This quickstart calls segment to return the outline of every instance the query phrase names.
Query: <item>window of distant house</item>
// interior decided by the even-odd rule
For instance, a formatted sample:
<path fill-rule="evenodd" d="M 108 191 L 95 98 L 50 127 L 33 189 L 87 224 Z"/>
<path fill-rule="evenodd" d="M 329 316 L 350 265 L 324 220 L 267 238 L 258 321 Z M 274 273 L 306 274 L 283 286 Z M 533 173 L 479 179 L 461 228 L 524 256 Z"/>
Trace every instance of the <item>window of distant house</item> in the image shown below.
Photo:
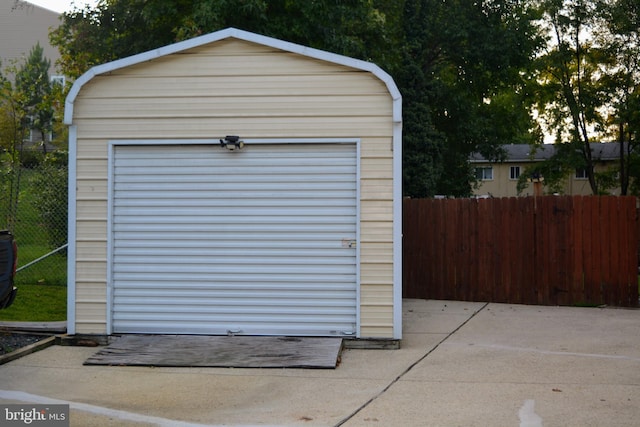
<path fill-rule="evenodd" d="M 55 75 L 50 77 L 50 82 L 53 84 L 58 84 L 64 87 L 65 83 L 65 77 L 63 76 Z"/>
<path fill-rule="evenodd" d="M 33 120 L 32 116 L 26 116 L 24 120 L 24 124 L 26 129 L 28 129 L 28 133 L 24 137 L 24 141 L 27 142 L 33 142 L 34 140 L 34 133 L 32 128 L 33 124 Z"/>
<path fill-rule="evenodd" d="M 510 169 L 510 179 L 512 180 L 516 180 L 519 178 L 520 174 L 520 166 L 511 166 Z"/>
<path fill-rule="evenodd" d="M 491 167 L 478 167 L 476 168 L 475 169 L 475 175 L 478 180 L 493 180 L 493 168 Z"/>
<path fill-rule="evenodd" d="M 578 179 L 586 179 L 588 178 L 586 169 L 582 168 L 583 169 L 576 169 L 575 178 Z"/>

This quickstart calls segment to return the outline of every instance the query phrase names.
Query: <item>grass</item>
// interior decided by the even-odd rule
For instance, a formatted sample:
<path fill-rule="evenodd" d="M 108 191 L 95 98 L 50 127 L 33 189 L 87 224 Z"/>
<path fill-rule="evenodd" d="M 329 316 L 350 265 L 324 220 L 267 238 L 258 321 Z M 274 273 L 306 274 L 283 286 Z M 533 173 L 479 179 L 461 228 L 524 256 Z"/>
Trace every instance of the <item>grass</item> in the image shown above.
<path fill-rule="evenodd" d="M 0 311 L 0 321 L 55 321 L 66 320 L 66 301 L 67 291 L 66 286 L 30 284 L 18 285 L 18 292 L 15 300 L 11 307 Z"/>
<path fill-rule="evenodd" d="M 0 321 L 55 321 L 66 320 L 67 298 L 66 273 L 66 256 L 59 254 L 55 254 L 17 273 L 15 280 L 15 284 L 18 289 L 17 297 L 11 307 L 0 311 Z M 19 259 L 33 260 L 43 255 L 42 251 L 48 249 L 28 244 L 26 250 L 19 246 Z M 26 263 L 19 263 L 19 265 L 26 265 Z"/>
<path fill-rule="evenodd" d="M 14 232 L 18 247 L 18 272 L 15 278 L 15 285 L 18 289 L 18 293 L 11 307 L 0 311 L 0 321 L 55 321 L 66 320 L 67 285 L 66 269 L 67 259 L 63 250 L 21 270 L 20 268 L 48 253 L 52 250 L 47 241 L 46 229 L 42 226 L 37 212 L 32 203 L 34 196 L 29 184 L 32 171 L 24 170 L 22 178 L 18 219 Z M 60 219 L 66 222 L 66 217 Z"/>

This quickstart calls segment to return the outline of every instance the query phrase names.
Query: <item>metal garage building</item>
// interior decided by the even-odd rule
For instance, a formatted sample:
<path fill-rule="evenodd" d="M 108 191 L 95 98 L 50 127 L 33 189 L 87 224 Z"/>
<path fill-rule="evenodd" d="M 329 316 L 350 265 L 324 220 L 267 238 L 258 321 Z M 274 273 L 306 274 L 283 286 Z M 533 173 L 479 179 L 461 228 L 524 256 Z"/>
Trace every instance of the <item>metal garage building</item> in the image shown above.
<path fill-rule="evenodd" d="M 401 339 L 401 97 L 391 77 L 373 64 L 234 29 L 228 29 L 92 68 L 76 81 L 67 99 L 65 121 L 70 127 L 69 285 L 68 328 L 70 334 L 160 333 L 334 336 Z"/>

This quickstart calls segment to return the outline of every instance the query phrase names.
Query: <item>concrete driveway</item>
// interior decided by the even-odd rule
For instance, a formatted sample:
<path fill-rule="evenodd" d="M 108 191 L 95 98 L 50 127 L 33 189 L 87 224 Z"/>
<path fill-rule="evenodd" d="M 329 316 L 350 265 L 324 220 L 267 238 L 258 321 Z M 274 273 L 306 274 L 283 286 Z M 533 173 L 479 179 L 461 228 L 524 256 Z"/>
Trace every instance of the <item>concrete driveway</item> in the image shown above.
<path fill-rule="evenodd" d="M 340 367 L 334 370 L 111 367 L 81 365 L 97 348 L 55 346 L 0 366 L 0 403 L 71 404 L 71 426 L 258 426 L 529 426 L 640 426 L 640 310 L 530 306 L 422 300 L 404 300 L 404 337 L 401 350 L 344 350 Z"/>

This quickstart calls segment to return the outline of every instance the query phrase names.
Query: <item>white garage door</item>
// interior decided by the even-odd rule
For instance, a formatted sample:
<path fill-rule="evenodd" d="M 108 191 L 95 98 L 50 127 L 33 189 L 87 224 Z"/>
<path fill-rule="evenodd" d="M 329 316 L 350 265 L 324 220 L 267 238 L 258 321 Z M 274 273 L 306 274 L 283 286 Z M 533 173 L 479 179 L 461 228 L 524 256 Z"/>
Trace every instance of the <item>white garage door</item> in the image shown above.
<path fill-rule="evenodd" d="M 252 144 L 239 151 L 230 151 L 214 145 L 115 145 L 112 163 L 112 240 L 111 275 L 112 297 L 112 333 L 238 334 L 257 335 L 329 335 L 352 334 L 356 332 L 357 295 L 357 157 L 355 144 Z"/>

